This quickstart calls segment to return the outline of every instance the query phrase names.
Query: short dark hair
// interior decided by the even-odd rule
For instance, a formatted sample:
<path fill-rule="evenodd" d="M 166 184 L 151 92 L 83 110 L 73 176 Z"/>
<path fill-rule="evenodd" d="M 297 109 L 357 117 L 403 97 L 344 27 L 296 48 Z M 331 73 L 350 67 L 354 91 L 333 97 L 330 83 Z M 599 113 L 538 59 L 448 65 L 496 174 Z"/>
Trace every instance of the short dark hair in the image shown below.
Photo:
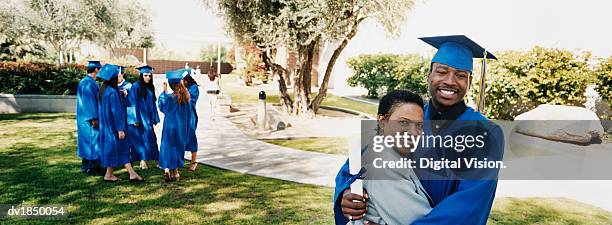
<path fill-rule="evenodd" d="M 88 67 L 87 70 L 88 75 L 89 74 L 95 72 L 96 69 L 100 69 L 96 67 Z"/>
<path fill-rule="evenodd" d="M 393 113 L 393 112 L 397 106 L 403 103 L 412 103 L 416 104 L 422 108 L 424 108 L 424 104 L 423 100 L 419 95 L 407 90 L 394 90 L 389 92 L 381 98 L 378 108 L 378 115 L 386 117 Z"/>

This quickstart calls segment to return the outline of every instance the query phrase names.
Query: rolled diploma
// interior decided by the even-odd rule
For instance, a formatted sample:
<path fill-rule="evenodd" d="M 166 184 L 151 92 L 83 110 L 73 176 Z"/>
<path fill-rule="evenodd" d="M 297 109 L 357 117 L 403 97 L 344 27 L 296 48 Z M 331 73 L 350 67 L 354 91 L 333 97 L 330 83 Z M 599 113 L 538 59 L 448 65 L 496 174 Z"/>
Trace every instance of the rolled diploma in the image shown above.
<path fill-rule="evenodd" d="M 360 138 L 350 138 L 348 143 L 349 147 L 349 171 L 351 175 L 355 175 L 360 171 L 362 167 L 361 162 L 361 142 Z M 363 180 L 357 179 L 350 185 L 351 193 L 356 194 L 363 196 Z"/>

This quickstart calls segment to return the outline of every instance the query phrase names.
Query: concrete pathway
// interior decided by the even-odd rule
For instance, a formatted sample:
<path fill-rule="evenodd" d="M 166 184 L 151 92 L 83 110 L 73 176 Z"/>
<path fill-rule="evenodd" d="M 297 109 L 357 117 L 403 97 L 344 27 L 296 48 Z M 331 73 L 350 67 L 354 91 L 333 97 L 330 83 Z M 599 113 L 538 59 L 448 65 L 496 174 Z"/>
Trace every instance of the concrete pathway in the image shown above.
<path fill-rule="evenodd" d="M 297 150 L 271 144 L 251 138 L 242 133 L 239 128 L 223 116 L 218 116 L 213 120 L 208 119 L 210 113 L 199 104 L 200 116 L 197 133 L 199 148 L 197 162 L 216 167 L 255 175 L 309 184 L 333 187 L 335 175 L 347 157 L 342 156 Z M 184 158 L 190 159 L 191 155 L 187 153 Z"/>

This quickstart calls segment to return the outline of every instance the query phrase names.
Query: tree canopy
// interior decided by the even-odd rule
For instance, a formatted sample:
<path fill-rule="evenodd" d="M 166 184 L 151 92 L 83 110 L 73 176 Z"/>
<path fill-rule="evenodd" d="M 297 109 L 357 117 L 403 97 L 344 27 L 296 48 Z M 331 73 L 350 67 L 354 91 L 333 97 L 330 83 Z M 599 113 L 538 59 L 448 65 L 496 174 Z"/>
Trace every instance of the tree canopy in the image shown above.
<path fill-rule="evenodd" d="M 285 79 L 279 79 L 279 86 L 281 98 L 281 104 L 289 112 L 294 114 L 309 113 L 316 113 L 326 94 L 328 82 L 336 60 L 348 43 L 357 33 L 359 25 L 367 18 L 373 19 L 383 26 L 389 35 L 396 36 L 399 32 L 399 28 L 406 18 L 408 12 L 413 6 L 414 0 L 203 0 L 209 4 L 216 7 L 226 23 L 227 31 L 241 43 L 253 43 L 263 50 L 263 59 L 273 72 L 282 77 L 295 76 L 293 99 L 288 95 Z M 327 63 L 327 68 L 317 95 L 311 99 L 310 94 L 314 52 L 324 44 L 337 45 L 332 56 Z M 297 59 L 295 71 L 290 71 L 280 65 L 274 63 L 273 55 L 268 51 L 277 48 L 286 48 L 295 53 Z"/>
<path fill-rule="evenodd" d="M 80 47 L 84 41 L 90 41 L 106 48 L 127 47 L 152 47 L 152 34 L 149 27 L 150 19 L 143 8 L 134 1 L 100 0 L 29 0 L 23 1 L 5 0 L 0 9 L 0 15 L 4 19 L 0 23 L 1 33 L 9 38 L 16 39 L 29 38 L 42 41 L 48 46 L 52 48 L 57 55 L 58 63 L 63 63 L 67 59 L 67 53 Z"/>

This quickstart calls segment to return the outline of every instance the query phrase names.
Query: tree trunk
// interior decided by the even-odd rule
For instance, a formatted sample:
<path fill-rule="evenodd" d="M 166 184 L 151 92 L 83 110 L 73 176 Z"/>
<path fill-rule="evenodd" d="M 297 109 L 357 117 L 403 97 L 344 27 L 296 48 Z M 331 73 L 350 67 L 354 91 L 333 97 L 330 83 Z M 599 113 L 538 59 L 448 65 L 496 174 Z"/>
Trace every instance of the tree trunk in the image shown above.
<path fill-rule="evenodd" d="M 310 82 L 312 74 L 312 63 L 314 55 L 314 50 L 317 45 L 318 39 L 305 46 L 301 45 L 298 48 L 298 59 L 296 64 L 298 69 L 296 76 L 296 80 L 294 86 L 294 94 L 293 115 L 300 115 L 311 116 L 315 114 L 310 110 L 310 89 L 311 87 Z"/>
<path fill-rule="evenodd" d="M 289 95 L 287 91 L 287 86 L 286 82 L 285 82 L 289 75 L 289 71 L 278 64 L 274 63 L 266 51 L 262 51 L 262 56 L 263 60 L 266 65 L 271 67 L 273 74 L 278 75 L 279 77 L 279 93 L 280 103 L 283 110 L 288 114 L 292 112 L 293 101 Z"/>
<path fill-rule="evenodd" d="M 327 65 L 325 73 L 318 93 L 312 101 L 310 107 L 315 115 L 327 94 L 329 80 L 333 71 L 334 66 L 338 58 L 347 45 L 350 40 L 355 36 L 357 32 L 357 28 L 359 24 L 364 19 L 357 19 L 353 24 L 351 31 L 347 36 L 341 43 L 334 51 Z"/>

